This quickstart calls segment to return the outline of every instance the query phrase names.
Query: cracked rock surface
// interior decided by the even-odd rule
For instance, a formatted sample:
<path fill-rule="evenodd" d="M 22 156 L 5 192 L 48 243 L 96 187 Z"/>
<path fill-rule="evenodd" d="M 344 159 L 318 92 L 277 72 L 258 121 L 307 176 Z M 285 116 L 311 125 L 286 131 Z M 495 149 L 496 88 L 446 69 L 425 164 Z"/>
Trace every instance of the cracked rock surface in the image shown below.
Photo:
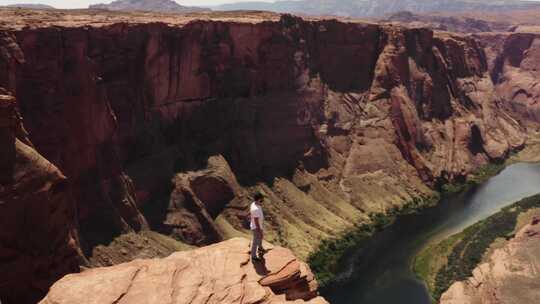
<path fill-rule="evenodd" d="M 120 304 L 185 303 L 247 303 L 328 303 L 317 294 L 317 284 L 311 271 L 306 264 L 296 259 L 290 250 L 279 247 L 268 247 L 263 261 L 254 263 L 250 262 L 249 249 L 250 241 L 242 238 L 236 238 L 225 242 L 191 251 L 176 253 L 164 259 L 139 260 L 111 267 L 92 269 L 79 274 L 68 275 L 53 285 L 48 295 L 39 303 L 44 304 L 95 303 L 103 304 L 114 303 Z"/>

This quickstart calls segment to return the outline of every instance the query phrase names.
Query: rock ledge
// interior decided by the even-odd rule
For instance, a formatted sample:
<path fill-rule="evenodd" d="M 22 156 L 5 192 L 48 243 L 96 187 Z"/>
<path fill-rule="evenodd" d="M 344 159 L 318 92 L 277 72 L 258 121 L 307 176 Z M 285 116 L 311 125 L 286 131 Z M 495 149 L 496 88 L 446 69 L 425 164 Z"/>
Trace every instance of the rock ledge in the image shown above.
<path fill-rule="evenodd" d="M 39 303 L 44 304 L 94 303 L 104 304 L 111 303 L 125 304 L 152 303 L 284 303 L 291 301 L 298 303 L 328 303 L 317 294 L 317 284 L 312 273 L 306 264 L 296 259 L 290 250 L 279 247 L 273 247 L 266 253 L 264 262 L 252 264 L 249 257 L 249 239 L 236 238 L 218 244 L 191 251 L 176 253 L 164 259 L 138 260 L 112 267 L 92 269 L 79 274 L 68 275 L 53 285 L 48 295 Z"/>

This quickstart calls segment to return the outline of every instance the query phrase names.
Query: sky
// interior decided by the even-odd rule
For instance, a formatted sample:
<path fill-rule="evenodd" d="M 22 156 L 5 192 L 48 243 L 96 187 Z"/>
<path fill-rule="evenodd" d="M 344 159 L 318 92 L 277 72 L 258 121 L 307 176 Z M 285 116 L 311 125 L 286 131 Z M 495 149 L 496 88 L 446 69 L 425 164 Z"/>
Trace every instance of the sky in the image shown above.
<path fill-rule="evenodd" d="M 104 3 L 109 3 L 113 1 L 109 0 L 0 0 L 0 5 L 19 4 L 23 3 L 34 4 L 46 4 L 51 5 L 57 8 L 86 8 L 89 4 Z M 226 3 L 236 2 L 240 2 L 240 0 L 176 0 L 179 4 L 189 6 L 205 6 L 216 5 Z M 249 1 L 272 2 L 271 0 L 251 0 Z"/>

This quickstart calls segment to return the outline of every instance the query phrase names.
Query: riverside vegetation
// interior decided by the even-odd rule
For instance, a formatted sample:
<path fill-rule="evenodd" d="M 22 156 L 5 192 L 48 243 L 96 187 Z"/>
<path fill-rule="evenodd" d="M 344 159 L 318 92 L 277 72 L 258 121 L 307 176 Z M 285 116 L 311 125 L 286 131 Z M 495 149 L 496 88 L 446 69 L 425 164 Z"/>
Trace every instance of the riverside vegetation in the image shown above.
<path fill-rule="evenodd" d="M 481 263 L 486 253 L 497 240 L 502 238 L 507 240 L 512 238 L 520 215 L 530 210 L 540 207 L 540 194 L 523 199 L 505 208 L 499 212 L 469 227 L 462 232 L 452 236 L 439 243 L 424 248 L 416 258 L 414 264 L 414 270 L 427 284 L 433 300 L 437 301 L 441 296 L 454 282 L 466 279 L 472 275 L 472 271 Z"/>
<path fill-rule="evenodd" d="M 507 164 L 503 163 L 491 163 L 481 167 L 473 173 L 466 177 L 464 182 L 444 183 L 433 196 L 419 199 L 415 199 L 401 207 L 395 207 L 384 213 L 374 213 L 370 214 L 370 223 L 361 224 L 337 237 L 332 239 L 323 240 L 320 244 L 317 250 L 308 257 L 308 262 L 311 268 L 314 272 L 320 284 L 324 287 L 330 285 L 338 280 L 339 274 L 343 272 L 345 267 L 349 266 L 342 260 L 352 251 L 361 249 L 364 245 L 374 234 L 383 230 L 394 223 L 397 218 L 401 216 L 419 212 L 425 209 L 435 206 L 440 201 L 441 197 L 464 191 L 474 186 L 482 183 L 501 172 Z"/>
<path fill-rule="evenodd" d="M 537 207 L 540 202 L 540 194 L 524 199 L 503 209 L 498 213 L 469 227 L 463 231 L 449 237 L 438 243 L 427 246 L 417 255 L 412 266 L 414 271 L 426 284 L 433 301 L 440 299 L 441 295 L 455 282 L 469 276 L 474 268 L 481 262 L 482 257 L 497 238 L 511 238 L 511 235 L 505 235 L 509 228 L 509 224 L 513 223 L 512 230 L 516 225 L 517 219 L 520 214 Z M 527 145 L 519 152 L 513 151 L 505 162 L 493 163 L 482 167 L 469 177 L 465 183 L 446 184 L 441 188 L 444 196 L 464 191 L 473 186 L 478 185 L 486 181 L 491 177 L 497 175 L 508 166 L 519 162 L 534 163 L 539 161 L 537 156 L 540 151 L 540 135 L 536 133 L 529 136 Z M 472 248 L 464 245 L 480 238 L 484 238 L 481 243 L 476 243 Z M 454 251 L 460 251 L 467 256 L 460 256 Z M 490 242 L 488 241 L 495 236 L 498 236 Z M 489 229 L 494 229 L 491 235 Z"/>
<path fill-rule="evenodd" d="M 506 166 L 506 163 L 502 162 L 497 163 L 491 163 L 481 167 L 472 174 L 466 178 L 466 182 L 460 182 L 448 183 L 444 184 L 441 188 L 441 192 L 444 194 L 451 194 L 465 191 L 466 190 L 473 186 L 478 185 L 488 180 L 489 178 L 494 176 L 501 172 Z"/>
<path fill-rule="evenodd" d="M 342 259 L 353 251 L 357 250 L 363 246 L 374 234 L 383 230 L 394 223 L 399 216 L 416 213 L 426 208 L 433 207 L 439 201 L 440 197 L 436 192 L 432 197 L 420 198 L 415 199 L 400 207 L 394 207 L 386 213 L 370 213 L 370 223 L 360 225 L 344 233 L 339 237 L 331 239 L 323 240 L 316 251 L 308 257 L 308 262 L 311 268 L 314 272 L 320 285 L 324 287 L 336 282 L 339 274 L 343 272 L 344 268 L 348 266 Z"/>

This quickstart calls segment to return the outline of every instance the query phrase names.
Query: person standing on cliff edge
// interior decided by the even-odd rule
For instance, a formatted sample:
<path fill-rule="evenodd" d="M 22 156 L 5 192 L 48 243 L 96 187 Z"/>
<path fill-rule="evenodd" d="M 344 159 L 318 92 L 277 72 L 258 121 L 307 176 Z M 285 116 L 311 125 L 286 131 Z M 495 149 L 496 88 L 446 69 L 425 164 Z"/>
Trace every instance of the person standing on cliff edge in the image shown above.
<path fill-rule="evenodd" d="M 253 239 L 251 245 L 251 255 L 252 261 L 260 261 L 263 254 L 264 254 L 265 250 L 262 245 L 263 239 L 263 234 L 264 214 L 261 206 L 264 201 L 265 196 L 261 193 L 257 193 L 254 197 L 254 201 L 250 207 L 250 228 L 253 234 Z M 260 254 L 257 257 L 257 251 Z"/>

